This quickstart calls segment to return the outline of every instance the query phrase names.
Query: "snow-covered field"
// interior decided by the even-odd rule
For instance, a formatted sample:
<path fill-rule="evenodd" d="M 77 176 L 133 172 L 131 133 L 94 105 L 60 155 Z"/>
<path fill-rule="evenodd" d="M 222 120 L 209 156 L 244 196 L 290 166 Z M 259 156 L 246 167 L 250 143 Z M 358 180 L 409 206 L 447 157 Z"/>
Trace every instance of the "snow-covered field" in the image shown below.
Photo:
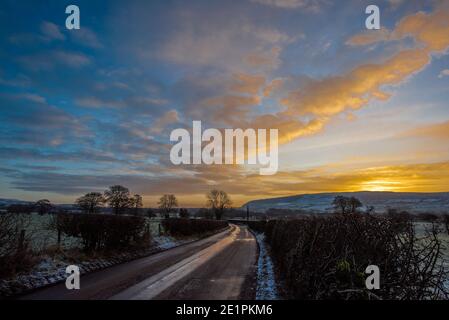
<path fill-rule="evenodd" d="M 373 206 L 378 213 L 386 212 L 390 208 L 407 211 L 412 213 L 429 212 L 440 213 L 449 211 L 449 193 L 411 193 L 389 192 L 350 192 L 346 193 L 332 193 L 308 194 L 277 198 L 255 200 L 245 204 L 242 208 L 249 206 L 250 210 L 260 212 L 265 212 L 271 208 L 280 209 L 302 210 L 313 213 L 324 213 L 333 211 L 332 204 L 333 199 L 339 195 L 358 198 L 366 206 Z"/>
<path fill-rule="evenodd" d="M 29 215 L 24 215 L 26 221 L 24 224 L 26 235 L 30 240 L 30 244 L 35 251 L 40 252 L 50 247 L 57 245 L 57 232 L 49 227 L 54 216 L 50 215 L 41 215 L 34 213 Z M 64 249 L 81 248 L 81 243 L 80 239 L 72 237 L 61 236 L 61 248 Z M 159 231 L 163 232 L 162 227 L 158 227 L 161 223 L 161 219 L 157 218 L 145 218 L 149 224 L 151 233 L 154 238 L 159 237 Z"/>

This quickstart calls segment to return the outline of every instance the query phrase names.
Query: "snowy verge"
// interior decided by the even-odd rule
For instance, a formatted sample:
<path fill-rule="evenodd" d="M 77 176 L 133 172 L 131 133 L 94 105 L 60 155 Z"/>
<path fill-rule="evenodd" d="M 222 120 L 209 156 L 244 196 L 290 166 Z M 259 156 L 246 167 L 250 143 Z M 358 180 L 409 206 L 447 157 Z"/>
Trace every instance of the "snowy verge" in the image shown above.
<path fill-rule="evenodd" d="M 256 296 L 256 300 L 275 300 L 279 299 L 279 296 L 276 283 L 273 263 L 271 258 L 267 249 L 267 245 L 265 242 L 265 235 L 262 233 L 255 233 L 256 238 L 259 246 L 259 256 L 257 266 L 257 279 Z"/>

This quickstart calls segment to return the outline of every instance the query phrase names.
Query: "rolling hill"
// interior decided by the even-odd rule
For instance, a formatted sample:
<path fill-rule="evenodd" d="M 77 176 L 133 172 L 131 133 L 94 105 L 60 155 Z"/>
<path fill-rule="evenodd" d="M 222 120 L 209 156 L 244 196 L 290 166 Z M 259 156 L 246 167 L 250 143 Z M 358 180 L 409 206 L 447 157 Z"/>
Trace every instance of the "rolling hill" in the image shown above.
<path fill-rule="evenodd" d="M 416 193 L 394 192 L 373 192 L 363 191 L 361 192 L 325 193 L 315 194 L 305 194 L 285 197 L 265 199 L 251 201 L 242 206 L 243 209 L 248 205 L 251 211 L 255 211 L 264 212 L 271 208 L 278 209 L 283 209 L 302 210 L 313 213 L 325 213 L 332 212 L 332 202 L 335 197 L 339 195 L 358 198 L 364 204 L 365 208 L 373 205 L 377 213 L 385 212 L 390 208 L 407 211 L 412 213 L 433 212 L 431 213 L 449 212 L 449 192 L 439 193 Z"/>

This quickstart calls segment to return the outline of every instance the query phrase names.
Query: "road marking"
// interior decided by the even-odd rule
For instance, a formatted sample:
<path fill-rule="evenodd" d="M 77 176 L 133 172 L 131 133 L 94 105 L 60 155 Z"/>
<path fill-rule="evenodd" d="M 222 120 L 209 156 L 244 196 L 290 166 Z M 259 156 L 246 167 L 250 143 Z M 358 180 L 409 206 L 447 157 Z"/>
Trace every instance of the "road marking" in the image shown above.
<path fill-rule="evenodd" d="M 173 285 L 180 280 L 194 271 L 224 249 L 233 242 L 235 241 L 240 230 L 239 226 L 234 226 L 234 229 L 229 236 L 191 256 L 177 263 L 163 271 L 127 289 L 111 297 L 110 300 L 149 300 L 154 298 L 166 289 Z"/>

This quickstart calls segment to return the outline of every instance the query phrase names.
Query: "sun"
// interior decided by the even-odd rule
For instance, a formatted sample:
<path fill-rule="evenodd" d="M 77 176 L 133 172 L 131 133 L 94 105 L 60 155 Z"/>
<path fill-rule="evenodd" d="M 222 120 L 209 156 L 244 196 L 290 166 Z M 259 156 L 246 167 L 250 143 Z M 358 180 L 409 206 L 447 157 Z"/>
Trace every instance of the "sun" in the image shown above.
<path fill-rule="evenodd" d="M 373 180 L 367 181 L 362 183 L 362 189 L 368 191 L 395 191 L 399 189 L 400 189 L 401 183 L 397 181 L 393 181 L 378 179 L 380 180 Z"/>

